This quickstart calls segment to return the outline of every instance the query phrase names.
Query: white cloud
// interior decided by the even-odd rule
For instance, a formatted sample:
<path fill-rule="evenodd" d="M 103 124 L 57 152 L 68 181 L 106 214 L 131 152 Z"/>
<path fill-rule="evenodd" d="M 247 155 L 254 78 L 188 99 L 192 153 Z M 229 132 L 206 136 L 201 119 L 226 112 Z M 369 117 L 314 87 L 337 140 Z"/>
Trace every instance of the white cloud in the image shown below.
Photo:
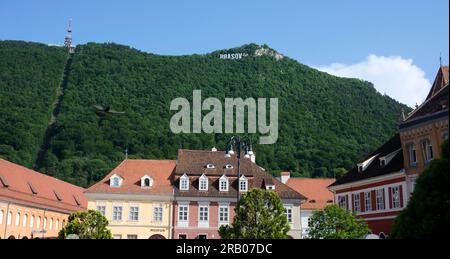
<path fill-rule="evenodd" d="M 414 64 L 412 59 L 404 59 L 399 56 L 384 57 L 384 56 L 369 55 L 366 60 L 359 63 L 348 65 L 338 63 L 334 63 L 330 65 L 315 67 L 320 70 L 336 76 L 356 78 L 362 79 L 373 83 L 378 92 L 385 94 L 413 108 L 417 104 L 421 104 L 426 97 L 431 86 L 430 82 L 425 76 L 425 72 Z"/>

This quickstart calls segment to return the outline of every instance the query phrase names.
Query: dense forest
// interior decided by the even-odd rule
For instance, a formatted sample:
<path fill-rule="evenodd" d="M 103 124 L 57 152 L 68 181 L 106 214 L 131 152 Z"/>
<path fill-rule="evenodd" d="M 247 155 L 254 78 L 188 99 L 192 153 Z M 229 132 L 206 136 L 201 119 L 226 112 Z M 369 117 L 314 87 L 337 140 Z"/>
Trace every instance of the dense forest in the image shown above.
<path fill-rule="evenodd" d="M 202 55 L 178 56 L 164 56 L 145 53 L 128 47 L 114 44 L 90 44 L 78 46 L 72 59 L 54 132 L 43 160 L 36 166 L 40 171 L 82 186 L 87 186 L 100 179 L 125 158 L 126 148 L 130 158 L 161 159 L 175 159 L 178 148 L 193 149 L 210 149 L 214 146 L 224 151 L 230 134 L 172 134 L 169 127 L 170 119 L 175 112 L 170 110 L 170 103 L 174 98 L 183 97 L 192 100 L 192 90 L 201 89 L 203 99 L 214 96 L 220 100 L 232 97 L 279 98 L 279 137 L 276 145 L 257 145 L 258 136 L 252 135 L 258 164 L 275 173 L 284 170 L 292 171 L 296 176 L 331 177 L 341 173 L 394 134 L 403 107 L 408 112 L 407 107 L 386 96 L 380 95 L 369 82 L 335 77 L 308 67 L 287 57 L 280 58 L 275 51 L 266 46 L 252 44 Z M 19 42 L 0 42 L 0 110 L 4 116 L 0 117 L 0 157 L 31 167 L 38 153 L 37 147 L 42 143 L 44 132 L 51 114 L 53 98 L 62 79 L 67 57 L 63 49 Z M 101 118 L 96 115 L 93 104 L 108 106 L 117 111 L 124 111 L 125 115 Z M 241 60 L 219 60 L 219 53 L 249 53 Z"/>

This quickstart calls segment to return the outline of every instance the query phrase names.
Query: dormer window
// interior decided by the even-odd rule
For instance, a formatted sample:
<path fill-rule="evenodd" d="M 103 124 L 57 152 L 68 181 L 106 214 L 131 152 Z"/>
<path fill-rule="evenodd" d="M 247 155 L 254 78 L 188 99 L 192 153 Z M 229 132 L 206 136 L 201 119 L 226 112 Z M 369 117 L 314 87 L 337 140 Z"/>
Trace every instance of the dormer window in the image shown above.
<path fill-rule="evenodd" d="M 207 164 L 206 168 L 209 169 L 213 169 L 216 167 L 212 164 Z"/>
<path fill-rule="evenodd" d="M 110 178 L 110 186 L 114 188 L 117 188 L 121 186 L 122 184 L 123 179 L 119 176 L 115 174 Z"/>
<path fill-rule="evenodd" d="M 229 183 L 228 179 L 224 174 L 219 180 L 219 188 L 220 192 L 227 192 L 229 188 Z"/>
<path fill-rule="evenodd" d="M 385 167 L 386 165 L 386 159 L 380 159 L 380 165 L 381 167 Z"/>
<path fill-rule="evenodd" d="M 184 191 L 188 191 L 189 189 L 189 178 L 185 173 L 181 178 L 180 176 L 180 181 L 179 186 L 180 190 Z"/>
<path fill-rule="evenodd" d="M 207 176 L 203 174 L 200 178 L 199 181 L 199 190 L 202 191 L 208 191 L 208 180 Z"/>
<path fill-rule="evenodd" d="M 243 174 L 239 180 L 239 191 L 242 192 L 247 192 L 248 190 L 248 180 Z"/>
<path fill-rule="evenodd" d="M 141 178 L 141 187 L 144 188 L 152 188 L 153 186 L 153 180 L 150 176 L 146 175 L 145 176 Z"/>
<path fill-rule="evenodd" d="M 375 155 L 363 162 L 358 164 L 357 166 L 358 168 L 358 172 L 364 172 L 378 156 L 380 154 L 376 154 L 378 155 Z"/>
<path fill-rule="evenodd" d="M 229 164 L 228 164 L 224 167 L 227 169 L 232 169 L 233 167 L 233 165 Z"/>

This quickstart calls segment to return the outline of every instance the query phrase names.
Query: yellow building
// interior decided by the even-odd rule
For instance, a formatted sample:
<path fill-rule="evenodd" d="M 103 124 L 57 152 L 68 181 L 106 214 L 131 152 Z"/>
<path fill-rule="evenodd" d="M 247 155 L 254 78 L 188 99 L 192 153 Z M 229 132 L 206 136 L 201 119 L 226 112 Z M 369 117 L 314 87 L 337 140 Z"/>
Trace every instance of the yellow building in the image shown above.
<path fill-rule="evenodd" d="M 102 180 L 86 190 L 85 195 L 88 200 L 88 208 L 99 211 L 108 219 L 110 228 L 115 239 L 171 239 L 171 222 L 173 214 L 172 210 L 173 194 L 173 189 L 170 181 L 170 177 L 176 165 L 176 161 L 168 160 L 125 160 Z"/>
<path fill-rule="evenodd" d="M 84 189 L 34 171 L 4 160 L 0 159 L 0 239 L 54 238 L 58 237 L 58 233 L 64 226 L 70 213 L 81 210 L 85 210 L 87 206 L 87 201 L 83 194 Z"/>

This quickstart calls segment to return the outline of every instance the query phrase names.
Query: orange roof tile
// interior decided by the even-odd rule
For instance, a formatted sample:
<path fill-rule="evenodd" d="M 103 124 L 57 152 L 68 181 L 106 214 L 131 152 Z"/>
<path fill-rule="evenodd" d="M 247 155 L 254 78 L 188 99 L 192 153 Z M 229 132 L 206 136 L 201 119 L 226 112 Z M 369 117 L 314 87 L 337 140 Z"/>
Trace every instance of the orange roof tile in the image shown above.
<path fill-rule="evenodd" d="M 327 189 L 328 186 L 335 182 L 335 179 L 322 179 L 300 178 L 290 178 L 287 183 L 287 185 L 296 191 L 307 197 L 307 201 L 301 205 L 301 209 L 308 209 L 313 210 L 322 209 L 331 204 L 329 201 L 333 201 L 333 193 Z"/>
<path fill-rule="evenodd" d="M 2 159 L 0 159 L 0 198 L 9 201 L 28 206 L 32 206 L 40 208 L 58 211 L 58 212 L 69 213 L 87 208 L 87 200 L 83 193 L 84 189 L 41 173 L 26 168 Z"/>
<path fill-rule="evenodd" d="M 173 190 L 170 179 L 176 165 L 176 161 L 172 160 L 125 160 L 108 174 L 103 180 L 95 184 L 86 190 L 85 193 L 133 193 L 166 194 L 173 194 Z M 148 189 L 141 187 L 141 178 L 145 176 L 146 174 L 153 179 L 153 187 Z M 110 178 L 115 174 L 119 175 L 123 180 L 122 185 L 118 188 L 110 186 Z"/>

